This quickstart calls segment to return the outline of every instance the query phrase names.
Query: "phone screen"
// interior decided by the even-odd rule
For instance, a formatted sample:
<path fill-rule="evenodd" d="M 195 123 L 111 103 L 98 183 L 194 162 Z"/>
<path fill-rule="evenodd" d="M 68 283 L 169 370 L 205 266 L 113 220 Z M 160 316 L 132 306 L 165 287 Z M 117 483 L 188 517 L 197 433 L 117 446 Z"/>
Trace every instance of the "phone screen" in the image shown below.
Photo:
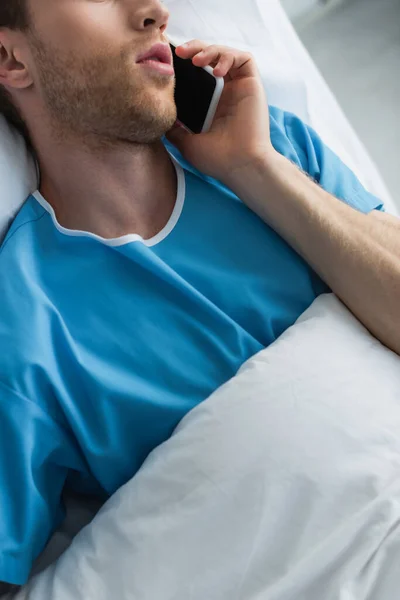
<path fill-rule="evenodd" d="M 175 100 L 177 108 L 178 120 L 194 133 L 201 133 L 211 104 L 217 83 L 215 78 L 201 67 L 197 67 L 188 59 L 182 59 L 175 54 L 175 46 L 170 44 L 173 55 L 174 66 L 176 79 L 175 96 Z"/>

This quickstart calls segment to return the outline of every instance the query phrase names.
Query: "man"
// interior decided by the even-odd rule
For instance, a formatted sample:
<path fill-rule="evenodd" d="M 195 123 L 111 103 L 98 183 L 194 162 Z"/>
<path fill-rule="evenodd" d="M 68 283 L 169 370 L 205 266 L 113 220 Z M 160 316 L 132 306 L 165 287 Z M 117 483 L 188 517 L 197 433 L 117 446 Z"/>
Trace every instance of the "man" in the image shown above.
<path fill-rule="evenodd" d="M 40 189 L 26 200 L 0 249 L 0 423 L 0 580 L 8 584 L 24 584 L 33 561 L 63 517 L 60 496 L 65 483 L 80 491 L 109 495 L 133 476 L 152 449 L 167 439 L 183 416 L 235 373 L 244 361 L 277 338 L 322 293 L 332 289 L 383 343 L 400 352 L 400 249 L 398 220 L 380 211 L 381 202 L 366 192 L 348 169 L 322 143 L 316 134 L 294 117 L 268 107 L 257 68 L 250 54 L 195 40 L 179 48 L 177 54 L 199 66 L 210 65 L 227 83 L 211 132 L 194 136 L 175 126 L 174 77 L 152 62 L 140 60 L 156 43 L 167 43 L 166 30 L 169 13 L 159 0 L 60 0 L 3 0 L 0 15 L 0 82 L 26 126 L 40 166 Z"/>

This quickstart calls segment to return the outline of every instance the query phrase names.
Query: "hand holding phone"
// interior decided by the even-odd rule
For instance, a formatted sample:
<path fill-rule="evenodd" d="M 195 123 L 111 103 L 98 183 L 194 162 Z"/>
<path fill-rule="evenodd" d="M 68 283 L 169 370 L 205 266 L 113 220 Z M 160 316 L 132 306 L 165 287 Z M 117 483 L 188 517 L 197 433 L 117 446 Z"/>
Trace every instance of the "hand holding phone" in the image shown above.
<path fill-rule="evenodd" d="M 176 46 L 170 42 L 173 57 L 176 81 L 175 94 L 175 100 L 177 108 L 178 119 L 190 133 L 205 133 L 209 131 L 218 106 L 219 101 L 224 88 L 224 78 L 213 76 L 213 70 L 210 66 L 202 67 L 195 66 L 191 60 L 186 60 L 181 58 L 176 55 Z"/>
<path fill-rule="evenodd" d="M 212 67 L 215 76 L 224 78 L 224 86 L 214 118 L 208 131 L 194 136 L 185 129 L 191 126 L 172 128 L 166 135 L 167 139 L 177 147 L 184 158 L 200 171 L 205 174 L 221 181 L 229 186 L 233 176 L 238 177 L 247 169 L 267 162 L 274 163 L 277 154 L 271 142 L 269 110 L 262 79 L 253 54 L 241 50 L 221 45 L 210 45 L 197 39 L 186 43 L 177 48 L 180 57 L 184 57 L 186 62 L 203 67 L 204 73 L 207 66 Z"/>

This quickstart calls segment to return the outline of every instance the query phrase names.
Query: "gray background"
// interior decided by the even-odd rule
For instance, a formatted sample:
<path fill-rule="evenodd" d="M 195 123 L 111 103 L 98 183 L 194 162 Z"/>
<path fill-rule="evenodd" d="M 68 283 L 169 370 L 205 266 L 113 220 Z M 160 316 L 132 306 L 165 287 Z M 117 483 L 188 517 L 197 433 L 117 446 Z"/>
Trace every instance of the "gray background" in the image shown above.
<path fill-rule="evenodd" d="M 283 5 L 287 8 L 297 32 L 333 91 L 347 116 L 377 165 L 396 203 L 400 208 L 400 0 L 332 0 L 320 4 L 316 1 L 313 6 L 299 16 L 293 6 L 301 7 L 302 3 L 294 5 L 290 0 L 283 0 Z"/>

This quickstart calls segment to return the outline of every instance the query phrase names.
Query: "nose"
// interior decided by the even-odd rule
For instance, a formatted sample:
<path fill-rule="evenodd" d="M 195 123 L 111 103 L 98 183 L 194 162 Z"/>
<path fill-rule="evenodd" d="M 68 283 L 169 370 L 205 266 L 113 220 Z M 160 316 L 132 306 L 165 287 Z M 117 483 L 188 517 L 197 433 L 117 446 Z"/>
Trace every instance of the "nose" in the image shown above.
<path fill-rule="evenodd" d="M 160 0 L 140 0 L 140 8 L 135 11 L 136 28 L 142 30 L 152 28 L 159 29 L 163 34 L 167 27 L 170 14 L 168 10 Z"/>

